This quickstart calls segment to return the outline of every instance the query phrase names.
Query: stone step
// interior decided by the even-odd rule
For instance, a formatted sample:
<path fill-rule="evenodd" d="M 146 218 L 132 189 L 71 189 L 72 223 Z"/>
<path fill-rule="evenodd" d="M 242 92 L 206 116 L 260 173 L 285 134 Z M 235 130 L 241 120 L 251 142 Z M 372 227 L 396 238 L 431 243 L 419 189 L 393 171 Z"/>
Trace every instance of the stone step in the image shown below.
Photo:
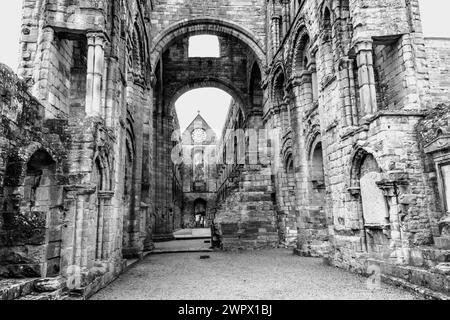
<path fill-rule="evenodd" d="M 34 289 L 34 284 L 39 279 L 7 279 L 0 281 L 0 300 L 15 300 L 21 297 L 26 296 L 32 293 Z"/>
<path fill-rule="evenodd" d="M 430 292 L 438 292 L 443 295 L 450 297 L 450 264 L 444 263 L 430 269 L 410 266 L 396 265 L 385 261 L 374 259 L 369 259 L 370 262 L 379 266 L 380 266 L 382 274 L 388 278 L 399 279 L 404 282 L 408 283 L 412 286 L 416 286 L 430 290 Z"/>
<path fill-rule="evenodd" d="M 185 249 L 156 249 L 150 252 L 153 255 L 167 254 L 180 253 L 204 253 L 213 252 L 213 250 L 212 249 L 198 248 L 189 248 Z"/>
<path fill-rule="evenodd" d="M 450 300 L 450 296 L 433 290 L 427 288 L 419 285 L 413 284 L 403 279 L 387 275 L 381 275 L 382 281 L 387 284 L 398 286 L 422 296 L 426 299 L 433 300 Z"/>

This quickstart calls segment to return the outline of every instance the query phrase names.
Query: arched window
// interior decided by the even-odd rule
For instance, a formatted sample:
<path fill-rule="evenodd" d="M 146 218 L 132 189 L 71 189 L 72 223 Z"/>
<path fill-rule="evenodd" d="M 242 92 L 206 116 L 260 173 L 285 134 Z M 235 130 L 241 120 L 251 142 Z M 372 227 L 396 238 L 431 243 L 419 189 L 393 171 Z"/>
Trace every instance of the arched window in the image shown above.
<path fill-rule="evenodd" d="M 50 200 L 50 187 L 56 183 L 55 178 L 56 164 L 50 155 L 45 150 L 39 150 L 31 157 L 27 165 L 24 189 L 24 202 L 27 202 L 29 211 L 45 211 L 49 210 L 49 207 L 45 205 Z"/>
<path fill-rule="evenodd" d="M 293 174 L 294 172 L 294 163 L 292 154 L 291 153 L 286 157 L 285 164 L 285 169 L 287 174 Z"/>
<path fill-rule="evenodd" d="M 318 142 L 315 146 L 313 153 L 312 151 L 311 164 L 312 162 L 311 170 L 312 182 L 315 189 L 320 190 L 325 188 L 325 176 L 323 164 L 323 155 L 322 146 L 321 142 Z"/>
<path fill-rule="evenodd" d="M 103 170 L 99 159 L 96 159 L 94 167 L 92 174 L 92 178 L 91 181 L 97 186 L 97 190 L 101 191 L 104 190 Z"/>
<path fill-rule="evenodd" d="M 309 56 L 309 50 L 310 40 L 308 35 L 307 34 L 303 34 L 296 49 L 294 60 L 294 70 L 297 76 L 303 71 L 308 70 Z"/>
<path fill-rule="evenodd" d="M 333 19 L 331 10 L 328 6 L 324 6 L 322 13 L 322 19 L 321 23 L 322 27 L 322 41 L 321 52 L 322 60 L 324 63 L 324 72 L 321 73 L 323 74 L 322 83 L 328 82 L 326 81 L 331 78 L 331 77 L 334 72 L 334 60 L 333 45 L 334 47 L 332 30 L 333 26 Z"/>
<path fill-rule="evenodd" d="M 284 75 L 282 71 L 279 71 L 279 72 L 275 77 L 273 85 L 273 102 L 276 106 L 281 105 L 284 101 L 284 94 L 285 79 Z"/>
<path fill-rule="evenodd" d="M 323 15 L 323 29 L 328 32 L 331 31 L 332 27 L 331 11 L 330 10 L 328 7 L 325 7 Z"/>
<path fill-rule="evenodd" d="M 252 68 L 252 70 L 250 82 L 250 96 L 252 107 L 257 111 L 258 111 L 262 110 L 263 98 L 263 91 L 261 87 L 261 72 L 259 67 L 257 63 L 255 62 Z"/>

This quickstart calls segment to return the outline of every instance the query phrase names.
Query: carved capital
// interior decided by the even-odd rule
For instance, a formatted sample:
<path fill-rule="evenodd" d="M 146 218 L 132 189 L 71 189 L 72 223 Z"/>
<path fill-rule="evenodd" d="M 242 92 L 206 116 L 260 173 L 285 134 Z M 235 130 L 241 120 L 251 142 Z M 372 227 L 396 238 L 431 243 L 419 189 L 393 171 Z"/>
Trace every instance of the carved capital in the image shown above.
<path fill-rule="evenodd" d="M 362 52 L 368 52 L 372 53 L 373 47 L 373 40 L 371 39 L 356 39 L 354 43 L 354 44 L 353 48 L 356 54 L 358 54 Z"/>

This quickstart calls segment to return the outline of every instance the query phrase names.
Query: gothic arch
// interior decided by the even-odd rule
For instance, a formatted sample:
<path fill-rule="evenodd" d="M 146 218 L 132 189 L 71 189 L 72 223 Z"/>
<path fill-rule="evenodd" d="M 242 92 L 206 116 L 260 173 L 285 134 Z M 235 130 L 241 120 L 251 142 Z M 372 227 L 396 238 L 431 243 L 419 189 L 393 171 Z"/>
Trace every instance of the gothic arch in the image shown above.
<path fill-rule="evenodd" d="M 333 23 L 335 20 L 335 14 L 334 10 L 333 5 L 335 1 L 331 0 L 324 0 L 321 5 L 320 8 L 320 29 L 323 30 L 328 28 L 332 28 Z"/>
<path fill-rule="evenodd" d="M 311 126 L 306 134 L 306 142 L 305 146 L 306 146 L 307 155 L 311 155 L 316 145 L 318 140 L 320 140 L 321 135 L 320 126 L 318 123 L 314 122 Z M 315 119 L 317 122 L 318 120 Z"/>
<path fill-rule="evenodd" d="M 359 180 L 361 176 L 361 168 L 364 162 L 368 156 L 372 157 L 378 165 L 379 170 L 381 171 L 381 168 L 373 150 L 359 146 L 357 146 L 354 150 L 351 157 L 350 163 L 349 186 L 351 189 L 355 188 L 359 188 L 360 184 Z"/>
<path fill-rule="evenodd" d="M 296 62 L 296 55 L 299 51 L 303 49 L 302 46 L 302 41 L 307 35 L 309 43 L 311 40 L 311 34 L 306 24 L 305 20 L 302 17 L 296 24 L 293 30 L 293 35 L 288 45 L 288 50 L 287 65 L 290 66 L 288 69 L 293 76 L 295 74 Z M 309 56 L 309 51 L 308 54 Z"/>
<path fill-rule="evenodd" d="M 284 102 L 285 88 L 286 84 L 286 80 L 287 80 L 285 71 L 281 63 L 279 63 L 275 66 L 271 84 L 271 99 L 274 105 L 278 105 Z"/>
<path fill-rule="evenodd" d="M 263 45 L 252 32 L 232 22 L 223 19 L 211 18 L 197 18 L 178 22 L 167 28 L 155 38 L 151 50 L 151 62 L 152 70 L 156 70 L 156 65 L 162 54 L 172 41 L 181 36 L 186 35 L 211 34 L 219 35 L 222 34 L 235 37 L 247 45 L 254 53 L 261 71 L 265 70 L 266 62 L 266 57 Z"/>
<path fill-rule="evenodd" d="M 249 102 L 251 107 L 256 111 L 261 111 L 263 107 L 264 93 L 261 84 L 262 79 L 261 76 L 261 71 L 258 65 L 255 60 L 252 66 L 249 77 L 249 90 L 248 88 L 249 96 Z"/>
<path fill-rule="evenodd" d="M 96 166 L 99 171 L 100 173 L 101 185 L 98 191 L 109 191 L 112 189 L 111 174 L 110 162 L 106 154 L 98 155 L 94 162 L 94 171 Z"/>
<path fill-rule="evenodd" d="M 37 152 L 41 151 L 47 153 L 57 166 L 59 163 L 57 158 L 52 150 L 38 143 L 32 143 L 27 146 L 20 148 L 9 156 L 6 160 L 5 183 L 17 185 L 21 183 L 25 177 L 27 168 L 27 164 Z"/>
<path fill-rule="evenodd" d="M 299 32 L 297 40 L 293 49 L 291 58 L 292 60 L 292 75 L 298 76 L 303 71 L 307 70 L 309 64 L 313 59 L 310 54 L 310 38 L 309 34 L 306 29 L 307 28 L 302 28 Z"/>
<path fill-rule="evenodd" d="M 283 163 L 286 170 L 288 169 L 288 164 L 291 163 L 293 164 L 294 156 L 293 141 L 290 133 L 287 138 L 283 141 L 282 149 L 281 153 L 283 158 Z"/>

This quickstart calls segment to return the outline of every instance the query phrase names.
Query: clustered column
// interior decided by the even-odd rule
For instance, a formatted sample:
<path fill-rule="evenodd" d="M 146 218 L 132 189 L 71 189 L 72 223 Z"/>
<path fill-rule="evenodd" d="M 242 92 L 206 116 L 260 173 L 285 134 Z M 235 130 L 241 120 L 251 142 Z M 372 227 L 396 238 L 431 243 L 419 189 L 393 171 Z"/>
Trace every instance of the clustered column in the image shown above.
<path fill-rule="evenodd" d="M 286 35 L 287 31 L 288 31 L 290 22 L 289 5 L 289 1 L 287 0 L 282 0 L 282 6 L 283 32 L 282 30 L 283 36 Z"/>
<path fill-rule="evenodd" d="M 340 82 L 342 94 L 344 121 L 345 126 L 358 126 L 358 114 L 356 102 L 354 96 L 355 85 L 355 81 L 353 71 L 353 60 L 346 58 L 342 58 L 340 65 Z"/>
<path fill-rule="evenodd" d="M 356 55 L 358 70 L 358 78 L 360 95 L 362 112 L 364 116 L 372 114 L 377 111 L 376 100 L 376 86 L 374 73 L 372 43 L 371 39 L 358 42 L 355 46 Z"/>
<path fill-rule="evenodd" d="M 275 15 L 272 18 L 272 30 L 273 48 L 272 47 L 274 55 L 275 54 L 280 44 L 280 29 L 279 27 L 280 17 Z"/>
<path fill-rule="evenodd" d="M 104 34 L 99 32 L 92 32 L 87 35 L 88 50 L 86 94 L 86 116 L 101 116 L 102 90 L 103 76 L 105 59 L 104 46 L 106 40 Z"/>
<path fill-rule="evenodd" d="M 105 260 L 109 259 L 109 255 L 111 240 L 110 230 L 112 211 L 112 199 L 115 193 L 111 191 L 98 191 L 98 211 L 97 234 L 96 260 Z"/>
<path fill-rule="evenodd" d="M 312 103 L 318 101 L 319 97 L 319 89 L 318 82 L 317 69 L 315 59 L 309 63 L 307 67 L 311 75 L 310 84 L 311 82 L 312 98 Z M 315 56 L 315 52 L 314 55 L 312 52 L 312 56 Z"/>

